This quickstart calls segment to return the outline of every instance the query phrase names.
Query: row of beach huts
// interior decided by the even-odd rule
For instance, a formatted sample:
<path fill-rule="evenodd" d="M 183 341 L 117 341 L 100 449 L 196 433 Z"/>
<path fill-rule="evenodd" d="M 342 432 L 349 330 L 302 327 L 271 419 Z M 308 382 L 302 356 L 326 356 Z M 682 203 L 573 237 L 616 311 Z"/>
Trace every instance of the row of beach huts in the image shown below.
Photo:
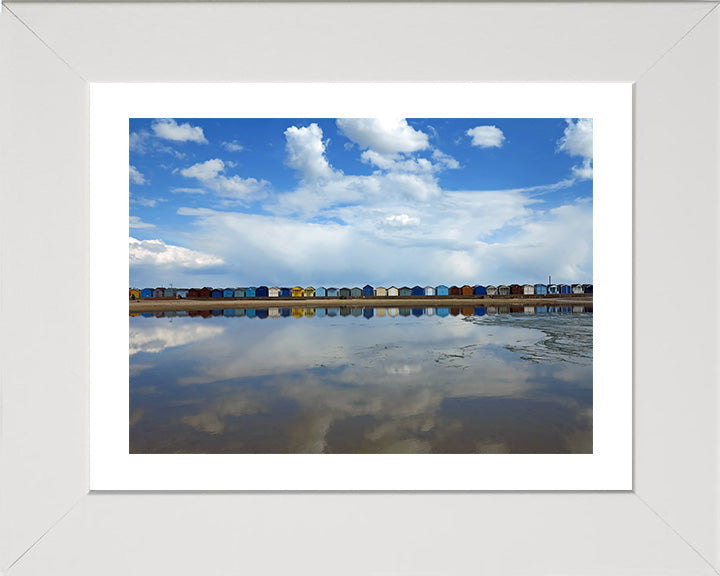
<path fill-rule="evenodd" d="M 512 284 L 495 286 L 491 285 L 438 286 L 388 287 L 390 288 L 369 286 L 348 288 L 322 287 L 269 287 L 265 286 L 228 288 L 223 289 L 210 287 L 185 289 L 160 287 L 139 289 L 131 288 L 128 293 L 131 300 L 148 299 L 209 298 L 348 298 L 389 297 L 447 296 L 502 296 L 559 295 L 592 294 L 593 284 Z"/>

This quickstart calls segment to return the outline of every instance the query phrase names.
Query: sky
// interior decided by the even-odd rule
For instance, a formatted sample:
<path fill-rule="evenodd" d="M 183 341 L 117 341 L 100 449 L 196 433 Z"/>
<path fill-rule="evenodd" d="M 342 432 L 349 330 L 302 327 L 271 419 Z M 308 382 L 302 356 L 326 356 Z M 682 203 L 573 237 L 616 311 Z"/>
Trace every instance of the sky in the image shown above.
<path fill-rule="evenodd" d="M 593 119 L 470 119 L 466 118 L 388 119 L 194 119 L 130 119 L 129 183 L 130 191 L 130 283 L 132 287 L 347 286 L 387 286 L 542 283 L 592 283 Z"/>

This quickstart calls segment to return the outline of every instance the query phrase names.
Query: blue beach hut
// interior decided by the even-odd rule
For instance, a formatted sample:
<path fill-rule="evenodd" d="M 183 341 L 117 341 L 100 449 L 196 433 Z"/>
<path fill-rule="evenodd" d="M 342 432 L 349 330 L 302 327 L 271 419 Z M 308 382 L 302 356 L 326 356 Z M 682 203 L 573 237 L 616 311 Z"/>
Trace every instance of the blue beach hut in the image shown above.
<path fill-rule="evenodd" d="M 240 288 L 236 288 L 234 291 L 234 297 L 238 298 L 242 298 L 245 297 L 245 293 L 246 289 L 241 287 Z"/>
<path fill-rule="evenodd" d="M 567 284 L 560 284 L 559 286 L 560 294 L 571 294 L 571 286 Z"/>
<path fill-rule="evenodd" d="M 149 288 L 143 288 L 141 291 L 141 298 L 152 298 L 153 296 L 153 289 Z"/>
<path fill-rule="evenodd" d="M 227 288 L 223 290 L 223 297 L 226 298 L 233 298 L 234 296 L 234 289 L 230 288 Z"/>
<path fill-rule="evenodd" d="M 449 294 L 449 290 L 448 286 L 444 285 L 440 285 L 436 287 L 436 295 L 439 296 L 448 296 Z"/>
<path fill-rule="evenodd" d="M 315 296 L 318 297 L 326 297 L 327 295 L 327 290 L 326 288 L 321 286 L 321 287 L 316 288 L 315 292 Z"/>
<path fill-rule="evenodd" d="M 153 297 L 156 298 L 160 298 L 164 297 L 164 288 L 160 287 L 153 290 Z"/>
<path fill-rule="evenodd" d="M 559 290 L 557 285 L 553 284 L 549 284 L 547 287 L 548 291 L 546 292 L 549 294 L 559 294 Z"/>
<path fill-rule="evenodd" d="M 368 284 L 363 287 L 362 292 L 362 296 L 365 297 L 370 297 L 374 296 L 374 287 Z"/>
<path fill-rule="evenodd" d="M 424 288 L 418 285 L 415 286 L 411 288 L 411 295 L 414 296 L 423 296 L 425 292 Z"/>
<path fill-rule="evenodd" d="M 592 294 L 593 292 L 593 285 L 591 284 L 585 284 L 584 286 L 583 284 L 584 293 L 588 294 Z"/>
<path fill-rule="evenodd" d="M 280 297 L 285 298 L 287 297 L 291 297 L 291 289 L 288 287 L 284 287 L 280 288 Z"/>
<path fill-rule="evenodd" d="M 486 287 L 481 285 L 477 285 L 473 287 L 473 294 L 476 295 L 486 295 L 487 293 Z"/>
<path fill-rule="evenodd" d="M 535 287 L 535 294 L 538 295 L 545 295 L 548 293 L 548 289 L 547 285 L 541 284 L 535 284 L 534 289 Z"/>
<path fill-rule="evenodd" d="M 260 286 L 255 289 L 255 293 L 256 297 L 262 297 L 267 298 L 269 294 L 268 287 L 266 286 Z"/>
<path fill-rule="evenodd" d="M 213 289 L 211 292 L 211 297 L 214 298 L 222 298 L 223 294 L 223 291 L 219 289 Z"/>
<path fill-rule="evenodd" d="M 174 288 L 166 288 L 164 291 L 164 297 L 176 297 L 177 295 L 177 290 Z"/>
<path fill-rule="evenodd" d="M 353 287 L 350 291 L 350 296 L 353 298 L 357 298 L 361 297 L 362 293 L 362 290 L 358 287 Z"/>
<path fill-rule="evenodd" d="M 348 288 L 342 287 L 344 288 L 339 289 L 338 294 L 340 298 L 349 298 L 351 295 L 351 290 Z"/>
<path fill-rule="evenodd" d="M 255 297 L 256 295 L 256 288 L 254 287 L 247 287 L 245 290 L 245 297 Z"/>
<path fill-rule="evenodd" d="M 326 296 L 329 297 L 338 297 L 338 289 L 334 287 L 331 287 L 326 289 Z"/>

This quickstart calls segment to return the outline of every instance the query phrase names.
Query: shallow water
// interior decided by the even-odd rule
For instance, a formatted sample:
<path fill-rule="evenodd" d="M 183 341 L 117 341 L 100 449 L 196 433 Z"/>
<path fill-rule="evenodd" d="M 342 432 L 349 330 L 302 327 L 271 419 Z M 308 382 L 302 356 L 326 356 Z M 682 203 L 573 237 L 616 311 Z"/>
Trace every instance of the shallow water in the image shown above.
<path fill-rule="evenodd" d="M 276 309 L 162 313 L 130 318 L 130 451 L 141 453 L 592 453 L 592 313 L 581 307 L 522 307 L 517 311 L 483 308 L 360 308 Z"/>

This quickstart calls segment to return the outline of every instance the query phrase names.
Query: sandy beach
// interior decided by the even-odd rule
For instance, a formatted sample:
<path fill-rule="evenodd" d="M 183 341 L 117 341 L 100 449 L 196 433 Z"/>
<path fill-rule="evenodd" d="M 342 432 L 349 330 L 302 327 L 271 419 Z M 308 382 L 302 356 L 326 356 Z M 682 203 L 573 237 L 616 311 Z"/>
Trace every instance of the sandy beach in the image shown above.
<path fill-rule="evenodd" d="M 476 306 L 529 305 L 592 305 L 592 294 L 577 294 L 579 295 L 517 296 L 486 296 L 446 297 L 421 296 L 411 297 L 372 297 L 343 299 L 335 298 L 237 298 L 186 299 L 168 300 L 138 300 L 129 302 L 129 313 L 169 311 L 187 311 L 235 308 L 241 309 L 276 308 L 297 308 L 372 307 L 453 307 Z"/>

